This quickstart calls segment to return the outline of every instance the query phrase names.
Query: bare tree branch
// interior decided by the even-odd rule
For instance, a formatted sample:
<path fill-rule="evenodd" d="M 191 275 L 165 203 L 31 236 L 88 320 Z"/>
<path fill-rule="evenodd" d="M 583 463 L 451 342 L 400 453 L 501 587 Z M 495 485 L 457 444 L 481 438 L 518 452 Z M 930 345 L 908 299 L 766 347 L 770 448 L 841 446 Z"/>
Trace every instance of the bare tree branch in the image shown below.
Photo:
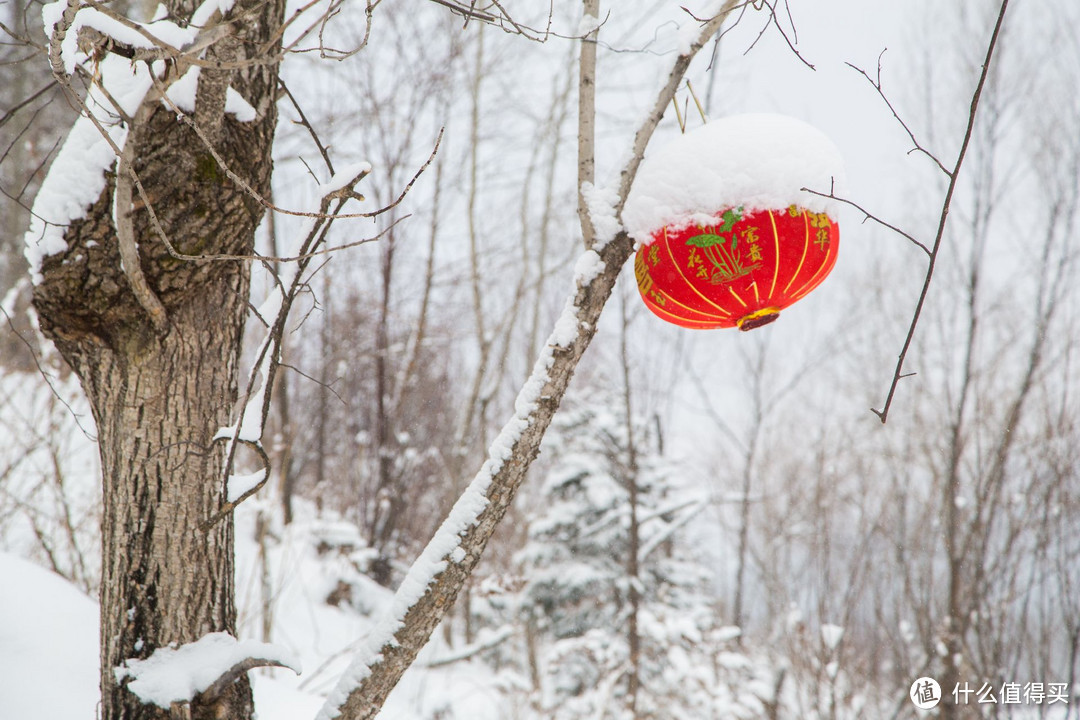
<path fill-rule="evenodd" d="M 869 220 L 873 221 L 893 231 L 907 239 L 922 250 L 928 257 L 932 254 L 930 249 L 923 243 L 904 230 L 894 225 L 883 220 L 849 199 L 837 196 L 832 190 L 828 193 L 824 193 L 813 190 L 804 186 L 801 190 L 817 196 L 835 200 L 853 207 L 864 215 L 864 221 Z"/>
<path fill-rule="evenodd" d="M 129 130 L 129 137 L 118 159 L 114 197 L 114 220 L 122 269 L 128 280 L 136 300 L 146 312 L 158 334 L 165 332 L 168 326 L 167 312 L 160 300 L 149 286 L 143 273 L 132 219 L 133 205 L 133 186 L 137 178 L 134 168 L 134 156 L 136 144 L 131 136 L 148 121 L 153 105 L 144 101 L 139 108 Z"/>
<path fill-rule="evenodd" d="M 284 668 L 288 666 L 277 660 L 266 658 L 246 658 L 231 667 L 209 687 L 200 694 L 204 701 L 211 702 L 222 694 L 226 688 L 242 675 L 250 670 L 262 667 L 275 667 Z"/>
<path fill-rule="evenodd" d="M 0 119 L 0 128 L 14 117 L 22 108 L 32 103 L 47 92 L 56 86 L 57 82 L 55 80 L 50 82 L 23 100 L 19 102 L 9 109 Z"/>
<path fill-rule="evenodd" d="M 288 88 L 283 79 L 279 79 L 279 85 L 281 89 L 289 99 L 300 118 L 299 123 L 306 129 L 316 145 L 326 165 L 329 172 L 333 175 L 335 171 L 328 152 L 318 135 L 309 121 L 299 103 Z"/>
<path fill-rule="evenodd" d="M 245 500 L 254 495 L 263 487 L 269 479 L 272 464 L 268 455 L 260 442 L 239 439 L 234 437 L 228 439 L 233 443 L 230 452 L 230 463 L 226 463 L 226 475 L 228 476 L 236 444 L 242 444 L 253 450 L 257 455 L 262 465 L 263 477 L 260 481 L 245 491 L 239 496 L 222 504 L 218 511 L 200 525 L 200 529 L 205 532 L 222 519 L 228 515 Z M 227 438 L 220 438 L 221 441 Z"/>
<path fill-rule="evenodd" d="M 785 3 L 786 8 L 788 11 L 788 19 L 792 24 L 792 30 L 795 36 L 794 43 L 780 24 L 776 16 L 777 14 L 775 4 L 771 4 L 766 0 L 760 0 L 770 10 L 769 19 L 776 28 L 785 41 L 792 53 L 807 67 L 811 70 L 816 70 L 815 66 L 804 58 L 797 48 L 796 43 L 798 42 L 797 35 L 790 13 L 790 7 Z"/>
<path fill-rule="evenodd" d="M 34 346 L 16 327 L 7 310 L 0 303 L 0 312 L 4 317 L 10 329 L 25 346 L 39 374 L 44 380 L 54 398 L 64 405 L 70 415 L 75 421 L 79 429 L 86 438 L 92 442 L 98 441 L 96 435 L 83 426 L 82 417 L 60 394 L 53 382 L 53 376 L 44 369 Z M 21 284 L 28 283 L 24 279 Z"/>
<path fill-rule="evenodd" d="M 595 181 L 596 64 L 597 52 L 596 40 L 599 30 L 599 0 L 583 0 L 584 10 L 584 18 L 598 24 L 581 41 L 578 90 L 578 173 L 577 211 L 585 247 L 590 249 L 595 241 L 595 232 L 584 193 L 585 184 L 592 185 Z"/>
<path fill-rule="evenodd" d="M 881 410 L 870 408 L 884 425 L 899 382 L 903 376 L 903 365 L 914 335 L 931 283 L 944 234 L 949 211 L 959 175 L 972 136 L 979 103 L 990 69 L 994 51 L 998 40 L 1008 6 L 1008 0 L 1002 0 L 996 22 L 987 49 L 980 76 L 971 100 L 966 131 L 953 169 L 948 174 L 950 179 L 942 207 L 936 236 L 932 248 L 922 289 L 912 317 L 908 332 L 900 353 L 886 400 Z"/>
<path fill-rule="evenodd" d="M 952 174 L 936 156 L 928 150 L 918 141 L 910 127 L 900 116 L 898 112 L 884 92 L 881 77 L 881 59 L 887 49 L 886 47 L 879 55 L 878 59 L 876 80 L 871 78 L 866 71 L 850 63 L 845 64 L 860 73 L 874 87 L 880 98 L 884 101 L 894 117 L 908 135 L 914 146 L 914 150 L 923 154 L 936 164 L 941 171 L 951 178 Z"/>
<path fill-rule="evenodd" d="M 465 6 L 446 0 L 432 0 L 430 1 L 448 8 L 454 13 L 459 15 L 467 19 L 475 19 L 489 23 L 495 23 L 498 18 L 494 15 L 479 11 L 474 8 Z"/>

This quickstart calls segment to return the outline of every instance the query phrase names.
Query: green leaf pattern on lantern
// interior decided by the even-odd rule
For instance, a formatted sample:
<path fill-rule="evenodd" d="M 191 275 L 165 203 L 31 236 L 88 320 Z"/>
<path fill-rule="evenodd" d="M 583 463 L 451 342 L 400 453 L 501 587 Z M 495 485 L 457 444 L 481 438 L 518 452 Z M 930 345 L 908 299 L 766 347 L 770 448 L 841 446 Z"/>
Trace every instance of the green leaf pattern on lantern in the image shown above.
<path fill-rule="evenodd" d="M 738 250 L 738 238 L 736 233 L 732 232 L 734 226 L 743 218 L 742 207 L 727 210 L 721 215 L 722 224 L 708 229 L 713 232 L 706 232 L 706 228 L 699 228 L 704 232 L 688 239 L 685 244 L 701 249 L 715 269 L 710 279 L 713 284 L 726 283 L 748 274 L 759 267 L 760 263 L 744 265 L 742 255 Z M 731 232 L 729 248 L 729 239 L 720 234 Z"/>
<path fill-rule="evenodd" d="M 716 234 L 708 233 L 704 233 L 690 238 L 686 241 L 687 245 L 703 248 L 707 248 L 717 244 L 722 244 L 727 242 L 726 238 Z"/>

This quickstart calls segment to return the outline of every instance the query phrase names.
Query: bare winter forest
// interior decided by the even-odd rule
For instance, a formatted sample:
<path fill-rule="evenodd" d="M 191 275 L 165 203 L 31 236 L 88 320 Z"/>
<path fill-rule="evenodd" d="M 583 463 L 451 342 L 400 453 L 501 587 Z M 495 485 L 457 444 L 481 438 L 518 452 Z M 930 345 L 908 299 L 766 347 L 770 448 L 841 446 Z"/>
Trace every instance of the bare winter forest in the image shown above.
<path fill-rule="evenodd" d="M 522 0 L 165 0 L 0 0 L 0 718 L 191 718 L 614 719 L 1080 718 L 1080 224 L 1080 6 L 1074 1 L 751 0 L 526 2 Z M 681 329 L 648 312 L 629 261 L 637 245 L 622 217 L 636 179 L 660 148 L 711 120 L 764 111 L 812 124 L 838 147 L 846 172 L 800 193 L 836 208 L 841 247 L 831 276 L 773 323 L 750 331 Z"/>

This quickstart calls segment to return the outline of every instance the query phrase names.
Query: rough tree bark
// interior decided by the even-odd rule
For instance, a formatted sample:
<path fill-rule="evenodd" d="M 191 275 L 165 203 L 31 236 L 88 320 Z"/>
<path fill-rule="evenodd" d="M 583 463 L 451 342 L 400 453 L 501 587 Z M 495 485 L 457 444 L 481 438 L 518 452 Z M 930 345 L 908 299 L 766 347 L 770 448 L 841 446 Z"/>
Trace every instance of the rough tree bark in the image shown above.
<path fill-rule="evenodd" d="M 199 527 L 224 503 L 223 448 L 212 440 L 217 429 L 228 424 L 237 396 L 237 369 L 251 269 L 247 261 L 186 261 L 173 258 L 153 228 L 145 205 L 136 197 L 130 213 L 146 282 L 165 308 L 166 324 L 159 330 L 135 295 L 122 266 L 112 207 L 116 176 L 110 172 L 104 191 L 85 216 L 65 229 L 66 251 L 45 259 L 33 297 L 41 326 L 79 377 L 91 403 L 98 430 L 104 498 L 101 604 L 101 718 L 168 718 L 169 711 L 142 704 L 113 673 L 127 658 L 144 658 L 167 644 L 191 642 L 212 631 L 235 632 L 232 517 L 205 529 Z M 159 101 L 128 134 L 134 166 L 161 224 L 177 251 L 187 254 L 250 254 L 263 206 L 229 179 L 193 130 Z M 243 14 L 223 52 L 212 46 L 206 58 L 242 59 L 263 49 L 263 60 L 234 70 L 204 70 L 195 112 L 224 162 L 265 198 L 269 190 L 277 76 L 276 48 L 264 47 L 282 20 L 284 1 L 240 0 L 231 15 Z M 190 709 L 192 718 L 248 718 L 252 711 L 251 689 L 243 677 L 212 702 L 196 698 Z M 244 124 L 224 114 L 224 89 L 230 84 L 259 112 L 257 120 Z M 168 3 L 172 18 L 190 17 L 194 7 L 180 0 Z"/>

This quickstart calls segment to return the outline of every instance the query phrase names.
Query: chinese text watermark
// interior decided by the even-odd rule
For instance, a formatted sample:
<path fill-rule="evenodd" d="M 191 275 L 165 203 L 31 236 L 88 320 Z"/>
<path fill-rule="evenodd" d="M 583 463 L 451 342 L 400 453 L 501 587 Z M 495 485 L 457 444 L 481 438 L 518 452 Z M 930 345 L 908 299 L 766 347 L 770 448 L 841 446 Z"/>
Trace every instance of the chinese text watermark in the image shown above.
<path fill-rule="evenodd" d="M 995 686 L 989 682 L 977 683 L 964 682 L 957 682 L 950 692 L 956 705 L 981 704 L 1017 705 L 1024 704 L 1042 705 L 1069 704 L 1069 684 L 1060 682 L 1003 682 Z M 938 705 L 944 698 L 940 684 L 932 677 L 924 676 L 915 680 L 910 687 L 909 696 L 913 704 L 920 709 L 930 709 Z"/>

